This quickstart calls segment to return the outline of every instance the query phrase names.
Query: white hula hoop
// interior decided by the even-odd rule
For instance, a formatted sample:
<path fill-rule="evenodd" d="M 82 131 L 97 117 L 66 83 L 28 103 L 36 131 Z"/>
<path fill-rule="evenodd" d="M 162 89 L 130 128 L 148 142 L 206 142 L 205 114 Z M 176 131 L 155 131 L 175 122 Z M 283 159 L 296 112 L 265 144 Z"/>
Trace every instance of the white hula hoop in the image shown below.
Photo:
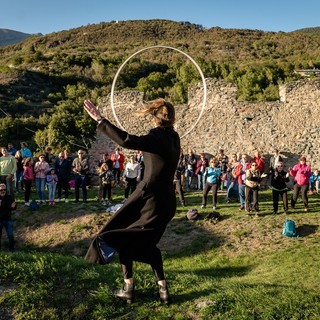
<path fill-rule="evenodd" d="M 126 130 L 122 125 L 119 120 L 116 114 L 114 104 L 114 91 L 116 82 L 118 77 L 120 73 L 124 67 L 128 62 L 130 60 L 134 57 L 142 52 L 152 49 L 157 48 L 163 48 L 173 50 L 178 52 L 182 54 L 188 58 L 194 65 L 198 71 L 202 79 L 203 85 L 203 97 L 201 109 L 197 119 L 196 120 L 191 128 L 184 133 L 180 138 L 182 138 L 190 133 L 195 127 L 199 121 L 203 114 L 206 102 L 207 92 L 206 82 L 203 73 L 201 69 L 194 59 L 187 54 L 181 50 L 173 47 L 162 45 L 156 45 L 154 46 L 146 47 L 138 51 L 127 58 L 122 64 L 119 68 L 116 74 L 112 84 L 111 91 L 111 106 L 114 117 L 117 123 L 122 130 L 126 131 Z"/>

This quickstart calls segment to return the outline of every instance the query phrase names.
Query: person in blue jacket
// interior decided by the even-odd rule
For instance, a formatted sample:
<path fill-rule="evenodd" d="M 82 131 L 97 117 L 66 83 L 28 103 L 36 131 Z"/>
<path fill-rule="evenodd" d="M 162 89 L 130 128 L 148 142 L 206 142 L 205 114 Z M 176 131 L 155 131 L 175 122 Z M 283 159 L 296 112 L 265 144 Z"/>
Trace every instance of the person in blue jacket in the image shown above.
<path fill-rule="evenodd" d="M 221 175 L 221 171 L 219 167 L 218 166 L 219 162 L 217 158 L 211 158 L 209 162 L 209 167 L 206 168 L 204 175 L 205 181 L 206 179 L 205 185 L 203 191 L 202 204 L 201 208 L 205 208 L 207 203 L 207 196 L 210 190 L 212 190 L 212 198 L 213 210 L 217 210 L 217 196 L 220 180 Z"/>

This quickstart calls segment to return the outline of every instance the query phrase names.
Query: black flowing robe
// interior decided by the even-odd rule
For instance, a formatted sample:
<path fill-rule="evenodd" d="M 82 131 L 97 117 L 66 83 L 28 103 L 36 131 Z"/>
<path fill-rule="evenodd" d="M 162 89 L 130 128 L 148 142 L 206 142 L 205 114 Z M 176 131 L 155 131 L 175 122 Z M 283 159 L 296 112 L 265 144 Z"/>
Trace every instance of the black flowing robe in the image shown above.
<path fill-rule="evenodd" d="M 99 248 L 97 239 L 102 238 L 108 246 L 112 247 L 120 254 L 122 253 L 133 260 L 145 262 L 146 258 L 150 249 L 156 246 L 163 234 L 169 221 L 173 218 L 176 210 L 176 198 L 173 183 L 174 174 L 176 169 L 180 154 L 180 139 L 178 134 L 174 131 L 173 127 L 158 127 L 150 130 L 149 134 L 142 136 L 131 135 L 126 132 L 121 130 L 105 119 L 98 126 L 104 133 L 119 145 L 125 148 L 142 151 L 144 157 L 145 171 L 143 180 L 138 184 L 136 189 L 124 204 L 104 226 L 100 232 L 96 235 L 91 244 L 86 255 L 85 259 L 91 262 L 103 264 L 105 263 Z"/>

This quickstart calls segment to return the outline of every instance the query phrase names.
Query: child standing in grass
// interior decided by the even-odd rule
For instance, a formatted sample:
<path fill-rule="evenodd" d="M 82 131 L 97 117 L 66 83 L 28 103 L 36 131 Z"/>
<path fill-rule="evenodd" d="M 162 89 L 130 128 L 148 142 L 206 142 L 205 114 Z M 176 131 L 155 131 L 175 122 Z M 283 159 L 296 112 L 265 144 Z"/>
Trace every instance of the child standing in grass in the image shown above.
<path fill-rule="evenodd" d="M 50 168 L 50 171 L 48 172 L 47 177 L 46 177 L 49 194 L 49 205 L 55 205 L 55 193 L 58 180 L 58 178 L 56 174 L 55 175 L 55 170 L 54 168 Z"/>
<path fill-rule="evenodd" d="M 115 181 L 113 171 L 108 167 L 107 163 L 103 163 L 98 169 L 99 177 L 101 180 L 100 186 L 99 195 L 102 196 L 103 201 L 102 204 L 105 205 L 109 205 L 111 204 L 112 192 L 112 185 Z M 106 196 L 108 196 L 108 200 L 106 203 Z"/>

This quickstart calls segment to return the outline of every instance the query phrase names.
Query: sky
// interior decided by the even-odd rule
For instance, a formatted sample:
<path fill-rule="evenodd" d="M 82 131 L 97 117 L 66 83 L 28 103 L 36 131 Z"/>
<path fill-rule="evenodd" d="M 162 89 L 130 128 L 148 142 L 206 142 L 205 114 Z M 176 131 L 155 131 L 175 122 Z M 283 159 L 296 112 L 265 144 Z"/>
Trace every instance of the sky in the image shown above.
<path fill-rule="evenodd" d="M 86 0 L 0 0 L 0 28 L 9 29 L 26 33 L 39 33 L 46 34 L 102 22 L 133 20 L 166 19 L 176 21 L 187 21 L 195 24 L 199 24 L 206 28 L 214 27 L 244 29 L 256 29 L 266 31 L 277 31 L 289 32 L 299 29 L 320 26 L 320 0 L 312 0 L 297 1 L 291 0 L 218 0 L 132 0 Z"/>

